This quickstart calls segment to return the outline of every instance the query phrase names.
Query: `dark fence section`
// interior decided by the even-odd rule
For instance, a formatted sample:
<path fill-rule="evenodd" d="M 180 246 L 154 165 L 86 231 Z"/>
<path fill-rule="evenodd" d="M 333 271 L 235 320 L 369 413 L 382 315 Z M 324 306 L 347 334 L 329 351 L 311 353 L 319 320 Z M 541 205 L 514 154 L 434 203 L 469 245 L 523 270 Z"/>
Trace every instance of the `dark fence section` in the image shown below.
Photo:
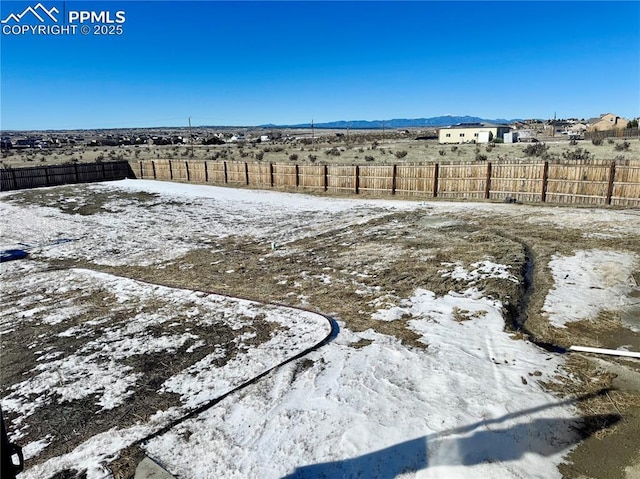
<path fill-rule="evenodd" d="M 585 140 L 599 139 L 612 138 L 635 138 L 640 137 L 640 129 L 636 128 L 626 128 L 624 129 L 616 129 L 612 130 L 600 131 L 585 132 L 584 135 Z"/>
<path fill-rule="evenodd" d="M 59 165 L 51 165 L 36 167 L 0 169 L 0 191 L 6 191 L 68 184 L 85 183 L 103 181 L 110 181 L 136 177 L 128 161 L 82 163 Z"/>

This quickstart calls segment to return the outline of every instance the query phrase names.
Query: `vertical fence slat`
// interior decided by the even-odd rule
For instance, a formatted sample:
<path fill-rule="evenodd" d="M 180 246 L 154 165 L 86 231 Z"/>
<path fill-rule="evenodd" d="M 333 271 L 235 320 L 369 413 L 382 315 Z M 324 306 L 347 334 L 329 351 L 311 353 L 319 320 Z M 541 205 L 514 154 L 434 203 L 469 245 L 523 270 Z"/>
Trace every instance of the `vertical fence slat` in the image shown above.
<path fill-rule="evenodd" d="M 491 162 L 487 162 L 487 168 L 485 186 L 485 192 L 484 197 L 485 199 L 489 199 L 490 197 L 491 183 L 492 163 Z"/>
<path fill-rule="evenodd" d="M 434 198 L 438 196 L 439 168 L 439 164 L 437 163 L 436 162 L 434 170 L 433 189 L 433 196 Z"/>
<path fill-rule="evenodd" d="M 542 185 L 541 200 L 542 202 L 546 202 L 547 189 L 548 185 L 549 169 L 549 163 L 550 162 L 546 161 L 544 162 L 543 177 Z"/>
<path fill-rule="evenodd" d="M 607 191 L 606 202 L 607 205 L 611 205 L 615 176 L 616 163 L 612 162 L 610 166 L 609 173 L 609 179 Z"/>

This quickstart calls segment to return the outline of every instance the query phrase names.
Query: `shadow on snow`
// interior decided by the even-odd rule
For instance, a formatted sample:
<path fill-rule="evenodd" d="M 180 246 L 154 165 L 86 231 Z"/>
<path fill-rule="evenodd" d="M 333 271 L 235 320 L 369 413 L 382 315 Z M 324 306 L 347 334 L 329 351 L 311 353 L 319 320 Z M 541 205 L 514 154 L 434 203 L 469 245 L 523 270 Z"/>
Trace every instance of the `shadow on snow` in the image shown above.
<path fill-rule="evenodd" d="M 390 479 L 402 474 L 411 473 L 431 467 L 446 466 L 470 466 L 485 463 L 515 461 L 530 453 L 546 457 L 560 453 L 601 429 L 612 426 L 622 418 L 618 415 L 598 415 L 573 418 L 537 418 L 525 423 L 518 423 L 505 427 L 490 427 L 497 424 L 543 410 L 577 402 L 593 395 L 576 399 L 537 407 L 505 415 L 499 418 L 480 421 L 473 424 L 420 437 L 354 458 L 303 466 L 297 468 L 282 479 L 307 478 L 363 478 Z M 604 390 L 594 395 L 605 394 Z"/>

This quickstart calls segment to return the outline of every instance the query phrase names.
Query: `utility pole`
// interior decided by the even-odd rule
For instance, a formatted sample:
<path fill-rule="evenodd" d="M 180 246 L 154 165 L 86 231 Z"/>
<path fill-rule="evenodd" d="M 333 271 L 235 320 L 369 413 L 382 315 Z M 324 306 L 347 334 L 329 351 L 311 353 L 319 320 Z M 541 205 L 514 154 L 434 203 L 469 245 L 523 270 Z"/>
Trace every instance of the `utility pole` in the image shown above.
<path fill-rule="evenodd" d="M 188 118 L 189 128 L 190 139 L 191 149 L 191 157 L 195 156 L 194 155 L 194 148 L 193 144 L 194 140 L 192 132 L 191 121 L 190 117 Z"/>

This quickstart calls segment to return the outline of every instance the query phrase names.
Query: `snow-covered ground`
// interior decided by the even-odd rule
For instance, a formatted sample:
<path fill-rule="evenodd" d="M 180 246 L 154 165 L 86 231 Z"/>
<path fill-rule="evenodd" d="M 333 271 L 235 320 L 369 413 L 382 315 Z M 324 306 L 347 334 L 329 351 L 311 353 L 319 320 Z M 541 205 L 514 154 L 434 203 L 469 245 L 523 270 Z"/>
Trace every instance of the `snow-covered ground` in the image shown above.
<path fill-rule="evenodd" d="M 181 478 L 309 477 L 540 478 L 560 477 L 557 466 L 578 440 L 572 426 L 577 413 L 571 403 L 560 401 L 539 384 L 556 376 L 564 359 L 505 332 L 500 304 L 473 287 L 438 297 L 418 283 L 413 294 L 391 307 L 379 307 L 370 321 L 395 321 L 409 318 L 408 327 L 420 335 L 424 348 L 407 347 L 397 338 L 373 331 L 353 332 L 337 317 L 340 333 L 327 344 L 301 359 L 288 364 L 145 444 L 148 454 Z M 336 228 L 367 221 L 394 211 L 428 210 L 435 218 L 473 211 L 476 216 L 497 215 L 554 227 L 596 225 L 601 234 L 613 236 L 640 232 L 640 217 L 636 212 L 546 208 L 535 211 L 523 205 L 438 203 L 340 199 L 137 180 L 82 186 L 100 192 L 147 192 L 159 195 L 152 205 L 138 208 L 114 199 L 106 212 L 85 216 L 64 214 L 55 208 L 0 202 L 2 249 L 28 243 L 38 261 L 79 257 L 103 265 L 161 265 L 193 249 L 232 235 L 252 236 L 266 245 L 281 244 Z M 26 471 L 21 478 L 44 478 L 65 467 L 88 468 L 90 479 L 108 476 L 100 462 L 184 412 L 211 399 L 317 342 L 327 334 L 326 322 L 296 310 L 271 307 L 156 286 L 86 270 L 48 272 L 20 261 L 2 265 L 3 294 L 15 296 L 21 291 L 83 288 L 107 290 L 117 299 L 141 301 L 159 294 L 167 304 L 195 304 L 206 317 L 224 318 L 232 329 L 234 314 L 253 317 L 264 309 L 270 320 L 295 326 L 217 368 L 213 357 L 194 364 L 167 380 L 161 387 L 181 395 L 182 406 L 157 413 L 148 421 L 96 435 L 67 454 L 56 457 Z M 2 397 L 2 406 L 26 417 L 46 402 L 51 387 L 62 402 L 67 395 L 96 394 L 105 407 L 126 401 L 135 380 L 116 360 L 132 354 L 199 346 L 197 329 L 151 341 L 144 333 L 150 324 L 171 325 L 176 319 L 165 309 L 154 315 L 140 313 L 134 323 L 111 329 L 111 336 L 88 340 L 78 357 L 59 357 L 49 349 L 36 374 L 18 388 Z M 561 327 L 564 321 L 593 318 L 598 302 L 617 301 L 628 292 L 635 255 L 577 251 L 575 259 L 558 256 L 550 265 L 557 284 L 545 303 L 551 321 Z M 22 302 L 3 306 L 0 316 L 0 339 L 25 321 L 67 321 L 87 313 L 70 307 L 53 316 L 53 309 L 23 297 Z M 484 261 L 467 269 L 455 263 L 443 264 L 443 275 L 470 280 L 491 277 L 514 281 L 508 266 Z M 34 458 L 45 449 L 54 433 L 34 439 L 24 448 Z M 576 296 L 571 315 L 562 311 L 562 296 L 568 293 Z M 114 365 L 101 372 L 92 371 L 97 361 L 112 361 Z M 78 337 L 84 329 L 74 321 L 65 333 Z M 595 298 L 591 285 L 608 280 Z M 619 271 L 617 279 L 606 271 Z"/>

